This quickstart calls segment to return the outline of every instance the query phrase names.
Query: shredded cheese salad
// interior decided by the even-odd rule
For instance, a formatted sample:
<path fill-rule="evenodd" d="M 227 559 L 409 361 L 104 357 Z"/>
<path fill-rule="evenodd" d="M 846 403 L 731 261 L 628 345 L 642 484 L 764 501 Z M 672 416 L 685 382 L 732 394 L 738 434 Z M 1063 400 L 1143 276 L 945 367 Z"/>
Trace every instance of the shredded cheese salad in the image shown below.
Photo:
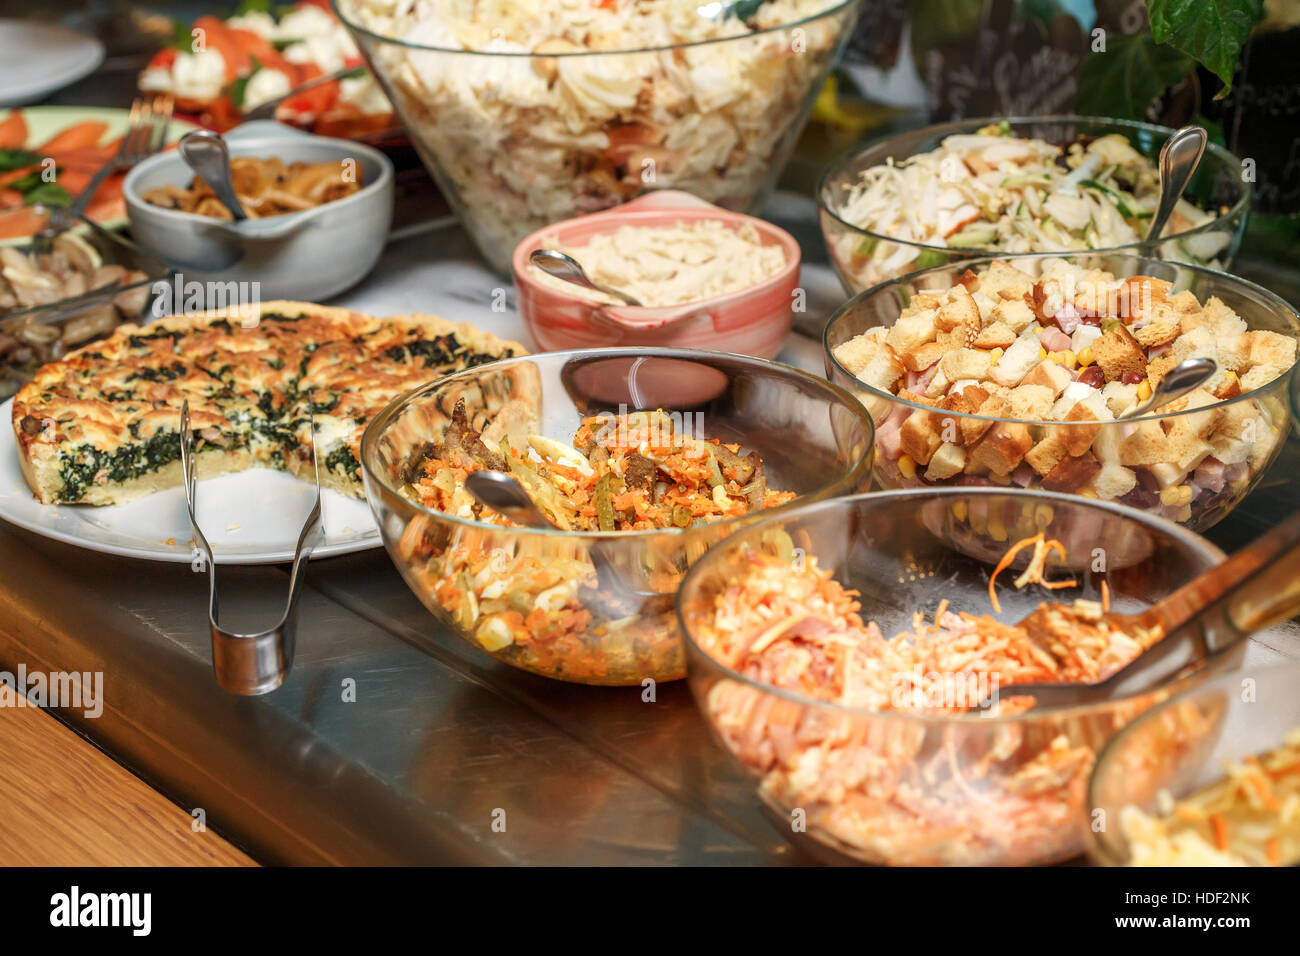
<path fill-rule="evenodd" d="M 809 556 L 792 565 L 789 542 L 775 541 L 744 556 L 745 568 L 704 613 L 692 636 L 709 656 L 761 685 L 791 691 L 834 707 L 805 706 L 732 679 L 719 679 L 707 692 L 704 709 L 727 747 L 762 777 L 761 796 L 784 811 L 796 807 L 806 812 L 808 832 L 862 859 L 903 865 L 982 865 L 1052 861 L 1079 851 L 1086 784 L 1097 750 L 1106 737 L 1150 702 L 1126 701 L 1093 715 L 944 725 L 889 719 L 890 712 L 938 716 L 992 709 L 997 716 L 1024 713 L 1035 706 L 1031 697 L 997 700 L 997 684 L 1104 680 L 1160 638 L 1158 632 L 1124 633 L 1110 624 L 1095 601 L 1043 605 L 1020 626 L 951 609 L 944 600 L 930 618 L 918 610 L 909 629 L 887 638 L 875 622 L 862 619 L 859 598 Z M 1058 587 L 1076 582 L 1045 578 L 1059 543 L 1038 536 L 1014 545 L 994 576 L 1031 545 L 1031 556 L 1015 585 Z"/>

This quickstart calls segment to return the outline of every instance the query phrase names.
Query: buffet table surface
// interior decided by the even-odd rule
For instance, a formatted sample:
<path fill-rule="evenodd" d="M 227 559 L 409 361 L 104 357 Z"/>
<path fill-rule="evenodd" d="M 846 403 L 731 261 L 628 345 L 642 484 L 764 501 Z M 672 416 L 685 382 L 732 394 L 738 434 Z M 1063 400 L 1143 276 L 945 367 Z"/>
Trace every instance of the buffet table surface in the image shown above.
<path fill-rule="evenodd" d="M 754 864 L 807 862 L 767 819 L 750 781 L 710 739 L 683 681 L 659 686 L 653 702 L 643 701 L 641 688 L 593 688 L 537 678 L 499 663 L 442 629 L 404 585 L 383 549 L 312 561 L 300 605 L 296 658 L 286 685 L 263 698 L 236 697 L 218 688 L 211 673 L 205 578 L 187 566 L 112 557 L 57 543 L 0 522 L 0 670 L 103 672 L 103 715 L 0 708 L 0 863 L 282 863 Z M 490 272 L 460 227 L 443 217 L 390 243 L 375 273 L 333 303 L 380 315 L 425 311 L 525 340 L 509 279 Z M 822 373 L 821 327 L 844 295 L 827 262 L 811 199 L 778 192 L 763 214 L 793 232 L 803 247 L 808 307 L 780 359 Z M 1300 442 L 1293 436 L 1260 487 L 1208 537 L 1230 551 L 1296 509 Z M 223 623 L 236 627 L 278 617 L 288 578 L 282 567 L 222 568 Z M 129 103 L 137 64 L 108 61 L 98 74 L 58 94 L 51 102 L 106 105 Z M 1300 629 L 1291 623 L 1252 639 L 1247 667 L 1300 659 Z M 1298 301 L 1300 281 L 1280 263 L 1239 261 L 1239 270 Z M 797 156 L 785 179 L 809 180 L 820 161 Z"/>
<path fill-rule="evenodd" d="M 151 816 L 143 829 L 176 827 L 188 836 L 198 809 L 207 827 L 265 863 L 751 864 L 806 861 L 766 818 L 751 783 L 711 741 L 683 682 L 659 685 L 654 702 L 644 702 L 641 688 L 590 688 L 533 677 L 500 664 L 443 630 L 407 589 L 382 549 L 312 562 L 301 604 L 296 660 L 285 686 L 261 698 L 238 698 L 218 688 L 212 676 L 205 606 L 207 577 L 183 565 L 139 561 L 87 552 L 0 524 L 0 667 L 45 671 L 103 671 L 105 708 L 98 718 L 62 712 L 60 718 L 175 802 L 181 812 Z M 392 242 L 374 275 L 335 302 L 379 315 L 425 310 L 515 339 L 523 336 L 510 291 L 505 312 L 491 308 L 509 282 L 489 271 L 454 223 Z M 810 201 L 778 193 L 766 215 L 795 232 L 805 247 L 809 308 L 781 359 L 820 372 L 822 346 L 814 334 L 843 295 L 824 258 Z M 1293 437 L 1260 488 L 1209 536 L 1229 551 L 1294 509 L 1300 445 Z M 222 585 L 233 626 L 272 616 L 287 587 L 284 567 L 222 568 Z M 1248 667 L 1300 658 L 1300 630 L 1289 624 L 1253 639 L 1247 655 Z M 239 861 L 239 853 L 190 839 L 193 861 Z"/>

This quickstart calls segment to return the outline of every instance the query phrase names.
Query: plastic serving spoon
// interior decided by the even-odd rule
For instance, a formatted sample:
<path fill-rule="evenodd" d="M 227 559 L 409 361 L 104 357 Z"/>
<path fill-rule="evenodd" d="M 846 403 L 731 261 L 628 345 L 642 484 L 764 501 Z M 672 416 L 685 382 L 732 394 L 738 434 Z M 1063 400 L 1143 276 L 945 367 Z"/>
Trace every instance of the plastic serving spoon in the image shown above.
<path fill-rule="evenodd" d="M 1300 511 L 1220 564 L 1176 590 L 1145 611 L 1135 615 L 1108 613 L 1103 616 L 1111 625 L 1130 632 L 1135 628 L 1161 628 L 1165 636 L 1106 680 L 1091 684 L 1069 683 L 1021 684 L 998 688 L 998 698 L 1032 694 L 1038 706 L 1056 707 L 1092 704 L 1153 688 L 1173 678 L 1189 675 L 1239 644 L 1251 633 L 1270 627 L 1300 612 Z M 1039 609 L 1020 622 L 1034 636 Z M 1054 603 L 1050 607 L 1071 611 Z"/>
<path fill-rule="evenodd" d="M 182 137 L 178 144 L 179 153 L 187 164 L 213 191 L 216 197 L 237 221 L 249 218 L 240 203 L 234 190 L 231 172 L 229 149 L 224 139 L 217 133 L 207 130 L 195 130 Z"/>
<path fill-rule="evenodd" d="M 1158 240 L 1176 205 L 1191 179 L 1204 153 L 1208 140 L 1206 130 L 1198 126 L 1190 126 L 1180 129 L 1170 136 L 1162 148 L 1159 159 L 1161 194 L 1157 209 L 1152 218 L 1146 239 L 1149 243 Z"/>
<path fill-rule="evenodd" d="M 537 506 L 520 483 L 511 475 L 494 469 L 471 472 L 466 479 L 465 488 L 478 503 L 500 513 L 518 524 L 535 529 L 560 530 Z M 599 542 L 593 541 L 588 552 L 598 579 L 598 600 L 612 616 L 624 616 L 649 609 L 648 602 L 672 602 L 672 594 L 635 589 L 628 586 L 603 552 Z"/>
<path fill-rule="evenodd" d="M 1214 359 L 1204 357 L 1187 359 L 1164 376 L 1146 401 L 1141 402 L 1117 416 L 1121 420 L 1140 416 L 1145 413 L 1162 407 L 1193 390 L 1215 374 L 1218 367 Z"/>
<path fill-rule="evenodd" d="M 641 307 L 642 303 L 633 297 L 616 289 L 598 284 L 590 279 L 581 265 L 570 256 L 556 250 L 546 249 L 538 249 L 529 254 L 530 261 L 540 269 L 555 278 L 620 299 L 628 306 Z"/>

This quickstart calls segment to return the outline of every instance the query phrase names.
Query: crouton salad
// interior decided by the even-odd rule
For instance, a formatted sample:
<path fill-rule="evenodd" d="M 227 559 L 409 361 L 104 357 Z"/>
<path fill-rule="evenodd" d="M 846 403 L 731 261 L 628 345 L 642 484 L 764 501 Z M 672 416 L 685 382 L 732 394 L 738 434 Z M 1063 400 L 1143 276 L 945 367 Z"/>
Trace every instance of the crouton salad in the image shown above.
<path fill-rule="evenodd" d="M 671 611 L 673 594 L 688 562 L 705 550 L 656 538 L 622 550 L 575 538 L 569 543 L 514 533 L 518 525 L 478 503 L 464 487 L 469 473 L 489 469 L 514 475 L 545 515 L 560 529 L 581 532 L 683 531 L 790 502 L 796 494 L 769 488 L 763 460 L 738 446 L 691 435 L 663 411 L 645 411 L 593 416 L 583 421 L 571 444 L 531 433 L 525 440 L 489 439 L 469 425 L 463 400 L 457 404 L 443 442 L 429 444 L 404 468 L 402 493 L 427 508 L 479 523 L 448 532 L 444 524 L 419 515 L 408 526 L 398 549 L 407 575 L 414 575 L 417 593 L 426 594 L 482 647 L 519 667 L 566 680 L 612 684 L 683 677 L 685 661 Z M 595 565 L 598 560 L 612 568 L 625 595 L 614 593 Z"/>
<path fill-rule="evenodd" d="M 1157 793 L 1157 814 L 1151 815 L 1132 805 L 1122 809 L 1119 823 L 1129 848 L 1129 864 L 1136 866 L 1289 866 L 1300 863 L 1300 728 L 1290 732 L 1280 747 L 1229 765 L 1223 778 L 1176 801 L 1166 790 Z"/>
<path fill-rule="evenodd" d="M 809 833 L 869 861 L 908 865 L 990 865 L 1053 861 L 1080 849 L 1086 785 L 1097 746 L 1151 702 L 1122 701 L 1088 718 L 943 725 L 872 719 L 851 711 L 839 715 L 766 694 L 751 685 L 723 678 L 710 687 L 703 705 L 725 745 L 762 778 L 761 795 L 779 807 L 803 809 Z M 1034 710 L 1032 697 L 997 699 L 998 686 L 1024 682 L 1095 682 L 1111 675 L 1161 638 L 1157 632 L 1123 633 L 1104 619 L 1100 602 L 1044 603 L 1022 626 L 1003 622 L 993 615 L 952 611 L 945 599 L 931 616 L 917 611 L 910 627 L 887 639 L 876 622 L 862 619 L 858 597 L 809 556 L 796 564 L 780 556 L 780 544 L 765 542 L 763 549 L 749 552 L 735 582 L 718 594 L 691 634 L 706 655 L 757 683 L 859 711 L 1006 716 Z M 1032 543 L 1033 555 L 1014 585 L 1076 583 L 1046 580 L 1046 556 L 1059 552 L 1059 543 L 1039 537 L 1016 544 L 1003 563 Z"/>
<path fill-rule="evenodd" d="M 831 252 L 859 289 L 946 260 L 942 253 L 927 258 L 925 246 L 1021 253 L 1109 249 L 1144 240 L 1161 193 L 1158 167 L 1121 134 L 1077 138 L 1063 145 L 1014 135 L 1006 121 L 970 133 L 947 136 L 936 150 L 864 169 L 828 202 L 840 221 L 876 235 L 866 236 L 846 230 L 835 232 Z M 1203 210 L 1184 198 L 1179 201 L 1163 234 L 1171 237 L 1194 230 L 1216 218 L 1216 210 Z M 1183 239 L 1182 255 L 1203 263 L 1212 260 L 1230 241 L 1230 233 L 1210 231 Z"/>
<path fill-rule="evenodd" d="M 1258 391 L 1288 372 L 1296 361 L 1297 339 L 1278 332 L 1253 329 L 1216 296 L 1201 303 L 1191 291 L 1176 292 L 1167 281 L 1147 276 L 1122 278 L 1048 257 L 1036 277 L 1006 262 L 995 262 L 977 273 L 967 270 L 953 288 L 915 294 L 891 327 L 878 326 L 832 347 L 833 360 L 868 389 L 858 391 L 876 421 L 877 474 L 890 487 L 954 483 L 1016 485 L 1119 501 L 1186 523 L 1208 524 L 1229 510 L 1273 459 L 1290 425 L 1281 404 Z M 1199 388 L 1148 416 L 1117 423 L 1116 418 L 1150 397 L 1163 375 L 1193 356 L 1213 358 L 1219 370 Z"/>
<path fill-rule="evenodd" d="M 859 11 L 853 0 L 779 0 L 731 5 L 705 4 L 690 0 L 338 0 L 341 17 L 362 29 L 359 40 L 388 90 L 405 125 L 481 249 L 496 268 L 508 272 L 512 250 L 526 235 L 554 222 L 616 205 L 650 189 L 677 188 L 732 209 L 744 209 L 773 182 L 792 150 L 808 104 L 828 72 Z"/>

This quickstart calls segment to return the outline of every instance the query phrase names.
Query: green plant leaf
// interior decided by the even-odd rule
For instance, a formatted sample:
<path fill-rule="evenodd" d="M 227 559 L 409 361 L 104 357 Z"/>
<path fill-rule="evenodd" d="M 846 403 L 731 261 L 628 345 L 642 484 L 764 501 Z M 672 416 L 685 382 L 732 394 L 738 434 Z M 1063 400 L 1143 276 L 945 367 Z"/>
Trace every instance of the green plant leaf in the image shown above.
<path fill-rule="evenodd" d="M 1166 89 L 1186 77 L 1196 67 L 1193 59 L 1175 48 L 1156 44 L 1150 36 L 1144 33 L 1128 36 L 1114 36 L 1109 39 L 1105 52 L 1091 52 L 1082 66 L 1076 103 L 1076 110 L 1081 114 L 1131 119 L 1143 119 L 1150 103 Z"/>
<path fill-rule="evenodd" d="M 20 148 L 7 148 L 0 148 L 0 173 L 13 171 L 39 162 L 42 157 L 36 153 Z"/>
<path fill-rule="evenodd" d="M 1194 58 L 1217 76 L 1224 85 L 1218 96 L 1222 98 L 1231 88 L 1233 77 L 1242 49 L 1255 25 L 1264 18 L 1264 0 L 1146 0 L 1152 36 L 1159 44 L 1167 44 Z"/>
<path fill-rule="evenodd" d="M 971 36 L 979 26 L 984 7 L 984 0 L 911 0 L 911 43 L 918 68 L 924 70 L 925 54 L 939 45 L 954 38 Z"/>

